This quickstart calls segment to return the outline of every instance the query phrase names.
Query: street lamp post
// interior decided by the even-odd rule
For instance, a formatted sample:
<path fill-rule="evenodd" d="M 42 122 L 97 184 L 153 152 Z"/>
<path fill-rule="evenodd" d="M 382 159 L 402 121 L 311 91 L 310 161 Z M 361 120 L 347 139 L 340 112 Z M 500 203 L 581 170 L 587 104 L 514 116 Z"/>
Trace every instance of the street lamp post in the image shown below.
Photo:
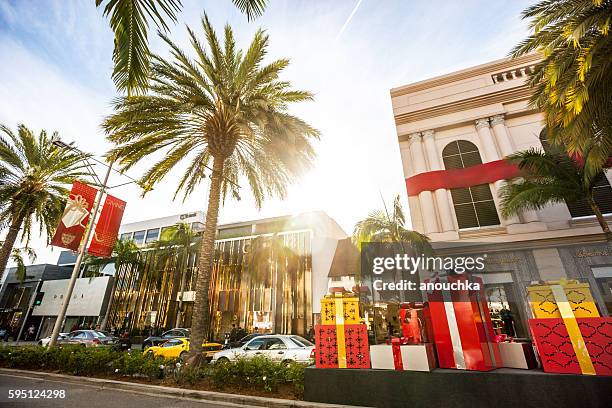
<path fill-rule="evenodd" d="M 108 180 L 112 169 L 112 161 L 108 166 L 108 167 L 99 191 L 96 196 L 90 221 L 86 227 L 85 238 L 80 247 L 79 251 L 71 276 L 68 286 L 65 292 L 60 312 L 57 317 L 48 347 L 52 347 L 56 344 L 58 336 L 63 325 L 66 316 L 66 312 L 73 292 L 76 281 L 79 275 L 81 264 L 85 254 L 86 248 L 91 236 L 96 219 L 98 215 L 98 211 L 107 187 Z"/>

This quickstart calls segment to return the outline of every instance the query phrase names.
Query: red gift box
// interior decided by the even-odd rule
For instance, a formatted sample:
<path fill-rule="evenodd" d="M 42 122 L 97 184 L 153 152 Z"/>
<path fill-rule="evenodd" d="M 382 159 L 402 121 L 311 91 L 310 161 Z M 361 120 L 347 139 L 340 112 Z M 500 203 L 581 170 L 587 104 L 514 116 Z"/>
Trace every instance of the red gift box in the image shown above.
<path fill-rule="evenodd" d="M 363 324 L 352 324 L 350 325 L 344 325 L 345 346 L 346 358 L 346 368 L 370 368 L 370 359 L 367 327 Z M 317 368 L 338 368 L 337 326 L 333 325 L 315 325 L 315 359 Z"/>
<path fill-rule="evenodd" d="M 565 324 L 562 318 L 548 318 L 546 319 L 529 319 L 529 325 L 545 372 L 559 373 L 582 374 L 581 368 Z M 577 324 L 587 349 L 589 357 L 597 375 L 612 375 L 612 317 L 592 317 L 590 318 L 576 318 Z"/>
<path fill-rule="evenodd" d="M 484 291 L 484 285 L 482 279 L 464 274 L 459 275 L 450 275 L 437 278 L 430 282 L 439 283 L 476 283 L 480 284 L 480 290 L 434 290 L 427 293 L 432 328 L 437 354 L 439 367 L 446 368 L 488 371 L 502 365 L 498 345 L 494 341 L 494 331 Z"/>

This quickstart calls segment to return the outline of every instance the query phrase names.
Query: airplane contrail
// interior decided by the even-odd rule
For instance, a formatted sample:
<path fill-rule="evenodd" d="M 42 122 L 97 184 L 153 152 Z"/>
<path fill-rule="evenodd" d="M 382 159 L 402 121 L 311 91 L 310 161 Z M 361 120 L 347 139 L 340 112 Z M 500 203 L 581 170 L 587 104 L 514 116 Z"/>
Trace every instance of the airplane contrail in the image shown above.
<path fill-rule="evenodd" d="M 342 27 L 338 33 L 335 39 L 336 42 L 341 36 L 348 25 L 362 2 L 362 0 L 358 0 L 358 1 L 354 8 L 350 14 Z"/>

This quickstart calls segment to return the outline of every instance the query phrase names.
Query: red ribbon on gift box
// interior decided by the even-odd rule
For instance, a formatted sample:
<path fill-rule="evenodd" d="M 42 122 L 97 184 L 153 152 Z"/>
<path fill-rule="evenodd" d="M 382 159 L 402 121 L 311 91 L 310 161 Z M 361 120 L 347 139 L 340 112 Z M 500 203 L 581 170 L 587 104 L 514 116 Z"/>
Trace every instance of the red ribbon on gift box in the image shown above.
<path fill-rule="evenodd" d="M 402 342 L 401 339 L 397 338 L 392 338 L 391 343 L 392 347 L 392 351 L 394 363 L 395 370 L 403 370 L 403 364 L 401 352 L 401 346 Z"/>

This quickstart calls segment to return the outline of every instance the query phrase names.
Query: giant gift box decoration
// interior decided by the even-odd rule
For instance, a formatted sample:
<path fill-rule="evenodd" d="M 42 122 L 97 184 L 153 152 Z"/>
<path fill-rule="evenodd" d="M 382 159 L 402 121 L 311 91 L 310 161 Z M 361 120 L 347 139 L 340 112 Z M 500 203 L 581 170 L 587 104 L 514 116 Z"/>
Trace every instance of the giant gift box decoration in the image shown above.
<path fill-rule="evenodd" d="M 567 373 L 591 375 L 612 375 L 612 317 L 600 317 L 592 298 L 588 284 L 581 284 L 576 281 L 562 280 L 528 288 L 529 295 L 533 312 L 536 318 L 528 321 L 538 350 L 544 371 L 558 373 Z M 533 302 L 532 292 L 546 294 L 546 301 Z M 541 318 L 544 304 L 546 308 L 546 313 L 552 317 Z"/>
<path fill-rule="evenodd" d="M 484 285 L 482 279 L 466 274 L 455 274 L 449 273 L 424 282 L 456 284 L 461 283 L 465 284 L 470 282 L 480 284 L 480 290 L 435 290 L 426 292 L 429 304 L 433 336 L 437 354 L 439 367 L 446 368 L 485 371 L 489 371 L 501 365 L 501 357 L 499 351 L 498 344 L 494 342 L 494 331 L 484 291 Z"/>
<path fill-rule="evenodd" d="M 588 283 L 581 283 L 575 280 L 567 280 L 556 282 L 548 282 L 551 284 L 533 285 L 527 288 L 530 305 L 535 318 L 561 318 L 562 316 L 555 297 L 552 290 L 552 286 L 557 283 L 560 285 L 574 316 L 578 318 L 587 317 L 598 317 L 600 316 L 590 290 Z"/>
<path fill-rule="evenodd" d="M 370 361 L 367 326 L 361 323 L 359 312 L 359 300 L 353 293 L 335 293 L 325 296 L 321 301 L 321 316 L 322 324 L 315 326 L 315 356 L 317 368 L 370 368 Z"/>

